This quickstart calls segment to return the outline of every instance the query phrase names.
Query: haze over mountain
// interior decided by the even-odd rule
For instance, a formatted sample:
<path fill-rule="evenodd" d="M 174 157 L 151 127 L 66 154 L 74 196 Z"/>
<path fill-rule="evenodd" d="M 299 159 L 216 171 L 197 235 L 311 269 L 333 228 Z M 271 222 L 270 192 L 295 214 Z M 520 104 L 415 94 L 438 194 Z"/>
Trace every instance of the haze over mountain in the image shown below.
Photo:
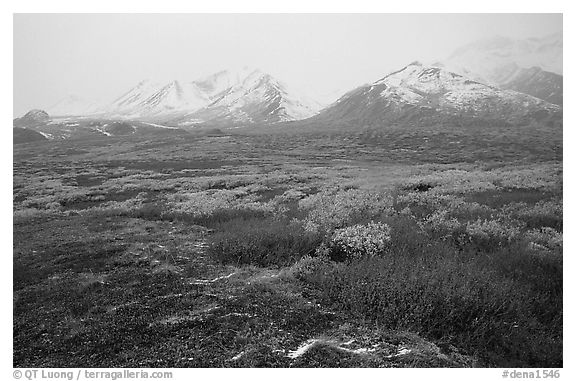
<path fill-rule="evenodd" d="M 368 125 L 384 129 L 388 126 L 443 125 L 491 125 L 508 126 L 536 124 L 555 126 L 562 123 L 563 86 L 562 67 L 562 15 L 512 15 L 462 15 L 270 16 L 239 16 L 235 29 L 221 20 L 232 20 L 227 16 L 182 17 L 146 16 L 16 17 L 20 35 L 31 38 L 17 42 L 15 64 L 15 96 L 28 102 L 37 96 L 52 100 L 48 119 L 35 121 L 34 114 L 15 119 L 14 126 L 34 129 L 51 139 L 84 136 L 118 136 L 143 133 L 169 133 L 178 129 L 233 128 L 249 126 L 289 128 L 311 122 L 322 128 L 345 124 L 353 129 Z M 53 38 L 29 32 L 40 27 L 64 23 L 61 28 L 78 34 L 59 33 L 57 29 L 45 29 Z M 112 65 L 86 46 L 101 46 L 109 56 L 122 57 Z M 216 70 L 226 64 L 232 68 L 245 61 L 266 71 L 243 66 L 239 69 Z M 67 85 L 71 93 L 56 102 L 52 98 Z M 163 38 L 156 41 L 146 34 L 152 30 Z M 77 91 L 84 83 L 91 83 L 91 91 Z M 102 20 L 110 21 L 109 29 L 101 31 Z M 85 20 L 85 28 L 76 28 L 80 19 Z M 197 31 L 214 30 L 211 37 Z M 486 30 L 500 35 L 486 38 Z M 50 78 L 52 85 L 40 85 Z M 27 88 L 30 97 L 21 96 Z M 51 73 L 63 73 L 56 79 Z M 16 81 L 30 85 L 17 86 Z"/>
<path fill-rule="evenodd" d="M 526 93 L 556 104 L 562 104 L 563 40 L 563 33 L 555 33 L 541 38 L 515 39 L 499 36 L 470 43 L 455 50 L 447 59 L 435 63 L 434 65 L 471 78 L 480 82 Z"/>
<path fill-rule="evenodd" d="M 49 107 L 47 108 L 47 112 L 51 115 L 55 115 L 59 116 L 66 115 L 87 115 L 92 114 L 98 111 L 101 106 L 97 102 L 78 96 L 79 95 L 70 94 Z"/>
<path fill-rule="evenodd" d="M 322 104 L 301 92 L 292 89 L 272 76 L 257 69 L 244 67 L 238 70 L 225 70 L 191 81 L 174 80 L 162 81 L 142 80 L 137 85 L 108 101 L 99 103 L 74 96 L 64 98 L 48 110 L 53 116 L 96 116 L 104 118 L 134 119 L 145 120 L 176 126 L 193 126 L 199 124 L 226 126 L 259 123 L 274 123 L 307 119 L 329 104 Z M 488 86 L 493 93 L 487 98 L 487 93 L 467 92 L 470 104 L 474 98 L 478 109 L 467 117 L 482 118 L 497 118 L 489 113 L 506 112 L 516 108 L 510 104 L 511 93 L 498 93 L 496 89 L 517 91 L 561 106 L 563 102 L 562 53 L 563 33 L 555 33 L 542 38 L 516 39 L 498 36 L 473 42 L 456 49 L 446 60 L 434 62 L 431 68 L 442 68 L 447 71 Z M 486 108 L 487 99 L 506 99 L 504 108 Z M 414 88 L 407 90 L 400 85 L 402 95 L 412 94 L 414 100 L 418 94 Z M 340 116 L 345 119 L 349 119 L 364 111 L 350 109 L 347 115 Z M 378 117 L 383 120 L 391 117 L 389 110 Z M 454 83 L 443 83 L 444 88 L 450 88 Z M 503 120 L 511 119 L 505 115 L 498 115 Z M 333 98 L 340 99 L 336 104 L 342 104 L 342 99 L 338 96 Z M 486 116 L 478 111 L 484 107 Z M 520 115 L 515 110 L 513 119 Z M 349 103 L 349 92 L 345 97 Z M 372 117 L 364 115 L 363 119 Z"/>
<path fill-rule="evenodd" d="M 489 85 L 439 67 L 414 62 L 399 70 L 391 73 L 372 83 L 352 90 L 317 114 L 321 107 L 318 103 L 288 91 L 286 86 L 261 70 L 222 71 L 196 81 L 185 83 L 174 81 L 166 83 L 143 81 L 106 105 L 94 108 L 89 101 L 84 105 L 76 98 L 68 98 L 70 105 L 60 102 L 59 109 L 89 110 L 89 112 L 54 122 L 49 118 L 29 125 L 50 138 L 66 138 L 79 135 L 79 130 L 93 134 L 111 136 L 139 133 L 166 127 L 181 128 L 201 126 L 234 127 L 253 124 L 266 125 L 289 121 L 307 120 L 318 124 L 320 128 L 329 128 L 333 125 L 347 124 L 353 129 L 368 126 L 383 128 L 395 125 L 409 126 L 442 125 L 525 125 L 538 123 L 554 126 L 562 123 L 562 108 L 540 98 L 553 98 L 561 104 L 561 76 L 537 68 L 523 69 L 502 86 Z M 45 116 L 36 110 L 22 119 L 34 121 Z M 79 123 L 86 118 L 104 122 Z M 129 123 L 119 124 L 112 121 L 121 119 Z M 541 97 L 530 96 L 529 91 Z M 18 125 L 21 119 L 16 119 L 14 125 Z"/>
<path fill-rule="evenodd" d="M 505 82 L 520 68 L 538 67 L 545 71 L 562 75 L 563 69 L 563 36 L 561 32 L 540 38 L 516 39 L 500 36 L 481 40 L 468 44 L 457 49 L 443 62 L 446 68 L 464 75 L 479 75 L 485 80 L 498 84 Z"/>
<path fill-rule="evenodd" d="M 89 100 L 110 102 L 147 78 L 165 84 L 177 79 L 180 84 L 192 82 L 220 70 L 245 66 L 256 67 L 319 101 L 330 103 L 357 86 L 372 82 L 386 74 L 416 60 L 428 63 L 447 58 L 457 48 L 494 35 L 501 35 L 514 40 L 545 36 L 562 31 L 562 14 L 232 14 L 14 14 L 14 117 L 19 117 L 35 107 L 50 111 L 52 105 L 71 94 Z"/>
<path fill-rule="evenodd" d="M 52 115 L 91 115 L 109 118 L 139 119 L 177 126 L 193 126 L 199 124 L 226 126 L 259 123 L 273 123 L 306 119 L 314 115 L 325 106 L 301 93 L 288 89 L 287 85 L 259 70 L 245 67 L 239 70 L 226 70 L 189 82 L 175 80 L 166 82 L 144 80 L 113 100 L 100 104 L 75 97 L 67 97 L 49 110 Z M 496 112 L 507 112 L 516 108 L 510 104 L 511 93 L 497 93 L 495 89 L 516 91 L 562 106 L 563 80 L 562 75 L 544 70 L 549 69 L 562 73 L 562 34 L 554 34 L 543 38 L 533 38 L 522 40 L 500 37 L 477 41 L 457 49 L 447 60 L 433 64 L 431 68 L 442 68 L 449 72 L 458 74 L 470 81 L 487 85 L 493 93 L 488 98 L 494 99 L 499 98 L 506 99 L 504 108 L 486 108 L 487 93 L 468 93 L 468 104 L 474 99 L 478 103 L 476 112 L 466 117 L 496 119 Z M 340 115 L 344 120 L 364 111 L 350 109 L 348 115 Z M 386 112 L 379 117 L 384 120 L 390 118 L 390 113 Z M 529 100 L 529 105 L 537 107 L 543 106 Z M 443 83 L 444 88 L 450 88 L 454 83 Z M 403 94 L 416 94 L 413 88 Z M 511 119 L 505 115 L 498 115 L 503 120 Z M 485 107 L 484 115 L 477 111 Z M 520 115 L 515 110 L 513 119 Z"/>

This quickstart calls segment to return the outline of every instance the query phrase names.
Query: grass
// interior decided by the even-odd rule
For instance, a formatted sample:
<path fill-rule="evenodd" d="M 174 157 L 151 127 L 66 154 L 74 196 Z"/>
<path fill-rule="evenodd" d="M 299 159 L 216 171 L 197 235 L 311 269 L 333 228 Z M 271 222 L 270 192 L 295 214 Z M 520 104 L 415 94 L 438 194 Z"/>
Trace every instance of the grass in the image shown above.
<path fill-rule="evenodd" d="M 451 131 L 448 141 L 462 141 L 445 149 L 446 132 L 392 129 L 385 140 L 374 131 L 374 140 L 343 134 L 233 134 L 224 138 L 209 136 L 160 136 L 153 141 L 134 137 L 14 146 L 14 365 L 20 367 L 68 366 L 133 367 L 440 367 L 467 366 L 562 367 L 563 298 L 562 279 L 562 168 L 556 136 L 544 138 L 529 128 L 517 143 L 504 145 L 499 139 L 511 133 L 488 127 L 474 134 Z M 291 353 L 312 342 L 304 354 L 291 358 Z"/>

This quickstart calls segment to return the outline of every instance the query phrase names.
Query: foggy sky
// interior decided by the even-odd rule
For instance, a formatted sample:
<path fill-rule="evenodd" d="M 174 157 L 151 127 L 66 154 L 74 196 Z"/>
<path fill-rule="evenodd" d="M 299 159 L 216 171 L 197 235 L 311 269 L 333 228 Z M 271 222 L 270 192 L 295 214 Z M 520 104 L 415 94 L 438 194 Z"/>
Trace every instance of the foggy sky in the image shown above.
<path fill-rule="evenodd" d="M 521 14 L 234 14 L 15 14 L 14 22 L 14 116 L 19 116 L 33 108 L 48 108 L 65 96 L 72 94 L 95 100 L 117 97 L 143 79 L 192 80 L 225 69 L 247 66 L 261 69 L 294 87 L 322 94 L 337 92 L 341 94 L 362 84 L 374 81 L 416 60 L 427 62 L 446 58 L 456 48 L 476 40 L 499 35 L 515 38 L 542 37 L 562 30 L 562 15 Z"/>

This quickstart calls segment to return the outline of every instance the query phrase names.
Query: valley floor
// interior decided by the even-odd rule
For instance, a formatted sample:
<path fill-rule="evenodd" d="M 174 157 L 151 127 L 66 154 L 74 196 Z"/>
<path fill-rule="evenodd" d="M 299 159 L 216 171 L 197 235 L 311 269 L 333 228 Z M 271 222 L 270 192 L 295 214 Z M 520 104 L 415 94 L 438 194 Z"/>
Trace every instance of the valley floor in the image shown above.
<path fill-rule="evenodd" d="M 23 144 L 14 147 L 14 367 L 474 367 L 497 366 L 562 367 L 562 182 L 561 143 L 533 145 L 530 139 L 497 151 L 497 139 L 486 133 L 460 149 L 443 149 L 443 140 L 433 132 L 427 135 L 391 134 L 383 144 L 373 144 L 377 139 L 340 135 L 273 135 L 174 136 L 149 140 L 133 137 Z"/>

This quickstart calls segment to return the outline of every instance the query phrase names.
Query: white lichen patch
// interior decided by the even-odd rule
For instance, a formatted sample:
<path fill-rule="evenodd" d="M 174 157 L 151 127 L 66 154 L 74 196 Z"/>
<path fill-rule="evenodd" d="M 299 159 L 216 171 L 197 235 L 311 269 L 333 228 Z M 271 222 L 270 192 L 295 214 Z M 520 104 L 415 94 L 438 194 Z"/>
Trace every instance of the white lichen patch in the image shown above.
<path fill-rule="evenodd" d="M 240 359 L 245 353 L 244 351 L 243 351 L 239 353 L 230 359 L 230 361 L 236 361 Z"/>
<path fill-rule="evenodd" d="M 317 339 L 312 339 L 305 342 L 299 346 L 296 350 L 288 352 L 287 357 L 294 359 L 295 359 L 302 356 L 316 344 L 321 341 Z"/>
<path fill-rule="evenodd" d="M 385 356 L 384 357 L 389 359 L 405 355 L 409 354 L 413 351 L 410 349 L 404 348 L 400 348 L 400 349 L 397 353 Z"/>
<path fill-rule="evenodd" d="M 218 277 L 213 279 L 198 279 L 191 282 L 188 284 L 195 285 L 202 285 L 214 283 L 219 281 L 228 279 L 237 274 L 238 272 L 236 271 L 232 273 L 227 275 Z"/>
<path fill-rule="evenodd" d="M 361 355 L 369 354 L 377 351 L 377 346 L 373 346 L 372 348 L 366 348 L 362 347 L 353 349 L 344 347 L 344 346 L 348 346 L 355 342 L 354 338 L 344 343 L 334 340 L 320 339 L 310 339 L 303 343 L 295 350 L 288 352 L 287 357 L 294 359 L 302 356 L 310 350 L 315 346 L 319 344 L 323 344 L 328 346 L 334 349 L 339 351 Z"/>

